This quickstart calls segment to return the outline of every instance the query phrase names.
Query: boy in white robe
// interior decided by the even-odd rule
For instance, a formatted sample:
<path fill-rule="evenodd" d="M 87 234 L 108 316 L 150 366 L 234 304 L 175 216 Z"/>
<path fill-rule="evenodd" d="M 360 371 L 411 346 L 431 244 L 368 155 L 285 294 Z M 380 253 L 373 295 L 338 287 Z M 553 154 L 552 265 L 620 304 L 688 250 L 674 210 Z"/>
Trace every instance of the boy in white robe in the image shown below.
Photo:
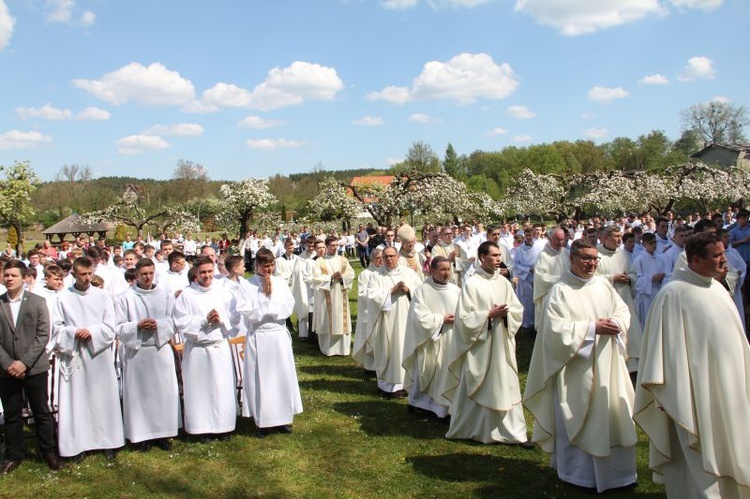
<path fill-rule="evenodd" d="M 552 288 L 546 300 L 542 326 L 535 342 L 524 395 L 524 404 L 535 417 L 533 440 L 551 455 L 551 467 L 557 469 L 558 477 L 565 482 L 599 491 L 633 485 L 636 480 L 635 446 L 638 440 L 633 420 L 633 388 L 626 365 L 627 353 L 627 330 L 630 320 L 628 308 L 610 283 L 605 278 L 595 275 L 599 256 L 596 247 L 583 238 L 572 242 L 570 253 L 570 271 Z"/>
<path fill-rule="evenodd" d="M 662 256 L 656 254 L 656 239 L 654 233 L 645 233 L 641 242 L 646 250 L 636 257 L 634 264 L 637 277 L 635 288 L 635 292 L 636 308 L 640 322 L 644 324 L 653 299 L 661 288 L 666 276 L 668 272 L 668 264 Z"/>
<path fill-rule="evenodd" d="M 409 406 L 433 412 L 438 418 L 446 418 L 450 402 L 442 396 L 448 388 L 450 374 L 448 370 L 447 357 L 453 331 L 454 316 L 461 288 L 449 282 L 451 271 L 450 263 L 446 258 L 438 256 L 432 259 L 430 266 L 431 276 L 420 286 L 413 293 L 405 335 L 404 358 L 402 365 L 406 372 L 404 388 L 409 394 Z"/>
<path fill-rule="evenodd" d="M 497 271 L 501 261 L 501 252 L 497 244 L 487 241 L 478 248 L 479 268 L 462 288 L 456 309 L 454 328 L 448 361 L 451 376 L 444 397 L 450 401 L 450 426 L 445 438 L 454 439 L 470 439 L 485 443 L 519 444 L 525 448 L 534 448 L 528 441 L 526 423 L 524 418 L 516 357 L 515 336 L 521 324 L 523 307 L 513 291 L 511 283 Z"/>
<path fill-rule="evenodd" d="M 314 270 L 315 262 L 313 258 L 315 255 L 315 246 L 317 239 L 313 236 L 309 236 L 304 240 L 305 249 L 295 261 L 291 277 L 291 288 L 295 302 L 295 311 L 297 318 L 298 326 L 297 324 L 299 339 L 306 339 L 310 337 L 311 326 L 310 321 L 313 303 L 313 289 L 308 285 L 311 281 Z"/>
<path fill-rule="evenodd" d="M 318 342 L 321 353 L 327 356 L 349 356 L 351 349 L 351 315 L 349 310 L 348 291 L 351 287 L 355 277 L 354 270 L 345 257 L 337 254 L 338 246 L 338 238 L 332 236 L 327 238 L 325 242 L 326 254 L 322 257 L 317 259 L 312 282 L 315 291 L 313 316 L 315 320 L 315 331 L 318 336 Z"/>
<path fill-rule="evenodd" d="M 175 299 L 173 294 L 163 286 L 154 286 L 155 268 L 152 260 L 143 258 L 136 265 L 136 284 L 120 295 L 116 304 L 117 332 L 123 347 L 123 415 L 126 440 L 139 445 L 140 450 L 147 450 L 152 443 L 164 450 L 171 450 L 169 439 L 177 435 L 181 420 L 179 394 L 173 352 L 169 342 L 174 334 L 173 312 Z"/>
<path fill-rule="evenodd" d="M 71 457 L 92 450 L 104 450 L 107 459 L 115 459 L 114 449 L 124 446 L 124 436 L 117 378 L 115 373 L 113 343 L 115 339 L 115 319 L 114 306 L 108 293 L 91 285 L 91 279 L 94 274 L 94 263 L 88 257 L 80 257 L 73 262 L 74 285 L 60 293 L 55 311 L 54 337 L 50 345 L 60 361 L 60 371 L 58 425 L 60 456 Z"/>
<path fill-rule="evenodd" d="M 256 254 L 256 273 L 251 279 L 241 282 L 235 310 L 244 319 L 248 332 L 245 350 L 243 386 L 244 393 L 242 414 L 246 417 L 252 417 L 258 429 L 258 437 L 263 438 L 273 430 L 283 433 L 292 433 L 293 416 L 303 411 L 295 367 L 291 336 L 285 325 L 285 321 L 292 313 L 294 306 L 293 298 L 286 281 L 273 275 L 275 258 L 269 249 L 260 249 Z"/>
<path fill-rule="evenodd" d="M 162 274 L 160 281 L 160 286 L 166 288 L 173 296 L 177 297 L 189 284 L 187 275 L 189 270 L 187 266 L 186 255 L 179 251 L 172 251 L 167 258 L 169 269 Z"/>
<path fill-rule="evenodd" d="M 195 260 L 196 280 L 180 294 L 175 303 L 173 317 L 177 331 L 185 338 L 185 345 L 182 366 L 185 431 L 190 434 L 201 435 L 201 441 L 205 443 L 215 438 L 226 440 L 235 429 L 237 413 L 236 389 L 232 355 L 227 338 L 235 334 L 231 311 L 233 306 L 231 295 L 222 284 L 214 280 L 214 262 L 210 257 L 201 255 Z"/>
<path fill-rule="evenodd" d="M 726 262 L 722 241 L 712 234 L 701 233 L 690 237 L 686 245 L 687 268 L 679 267 L 675 269 L 672 280 L 657 294 L 645 326 L 635 403 L 635 420 L 650 439 L 649 466 L 654 472 L 654 482 L 665 484 L 668 497 L 683 498 L 714 497 L 750 497 L 750 441 L 746 425 L 750 418 L 750 349 L 732 299 L 718 281 L 724 275 Z"/>
<path fill-rule="evenodd" d="M 517 278 L 516 291 L 518 297 L 523 307 L 523 315 L 521 327 L 525 329 L 534 329 L 534 293 L 533 289 L 534 281 L 534 266 L 538 258 L 540 249 L 534 243 L 533 234 L 529 229 L 523 232 L 518 231 L 523 235 L 524 239 L 523 243 L 516 249 L 514 256 L 514 273 Z"/>

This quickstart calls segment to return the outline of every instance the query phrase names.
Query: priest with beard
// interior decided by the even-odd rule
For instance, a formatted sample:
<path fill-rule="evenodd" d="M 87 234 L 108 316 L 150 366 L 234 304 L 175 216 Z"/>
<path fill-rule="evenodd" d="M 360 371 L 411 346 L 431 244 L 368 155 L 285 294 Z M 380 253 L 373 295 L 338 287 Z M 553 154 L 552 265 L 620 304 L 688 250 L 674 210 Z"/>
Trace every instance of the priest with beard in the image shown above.
<path fill-rule="evenodd" d="M 443 395 L 448 387 L 449 375 L 447 363 L 447 351 L 451 343 L 456 306 L 461 289 L 449 282 L 451 270 L 450 262 L 444 257 L 439 256 L 432 259 L 430 266 L 430 277 L 414 291 L 407 321 L 403 366 L 406 372 L 404 389 L 409 393 L 409 407 L 433 412 L 438 418 L 445 418 L 448 414 L 448 407 L 450 403 Z"/>
<path fill-rule="evenodd" d="M 599 258 L 597 248 L 584 238 L 573 241 L 570 250 L 570 269 L 550 291 L 545 301 L 541 327 L 535 342 L 524 395 L 524 404 L 535 417 L 533 439 L 546 452 L 551 453 L 550 464 L 561 480 L 578 486 L 602 491 L 634 485 L 636 481 L 635 447 L 638 438 L 632 418 L 634 393 L 626 364 L 627 329 L 631 319 L 628 308 L 608 280 L 596 274 Z"/>
<path fill-rule="evenodd" d="M 514 292 L 511 283 L 498 272 L 502 254 L 497 244 L 488 241 L 479 246 L 477 253 L 481 265 L 461 290 L 456 310 L 454 328 L 448 359 L 450 378 L 445 395 L 450 402 L 450 426 L 445 438 L 452 439 L 470 439 L 485 443 L 519 444 L 526 448 L 534 448 L 528 441 L 526 424 L 523 411 L 517 362 L 515 336 L 521 324 L 523 307 Z"/>
<path fill-rule="evenodd" d="M 404 398 L 407 394 L 404 389 L 405 371 L 402 366 L 404 351 L 405 332 L 409 308 L 413 291 L 422 284 L 416 273 L 410 269 L 399 265 L 398 250 L 391 245 L 383 249 L 384 265 L 376 275 L 372 276 L 367 287 L 367 296 L 370 306 L 368 312 L 369 327 L 371 331 L 369 335 L 372 344 L 379 390 L 389 396 L 395 398 Z"/>
<path fill-rule="evenodd" d="M 634 420 L 650 438 L 649 466 L 654 472 L 654 482 L 665 484 L 668 497 L 750 497 L 750 442 L 746 425 L 750 418 L 750 352 L 743 327 L 731 296 L 718 281 L 726 272 L 725 250 L 720 238 L 710 232 L 692 235 L 685 244 L 687 267 L 676 267 L 670 280 L 656 296 L 645 324 L 636 395 Z"/>

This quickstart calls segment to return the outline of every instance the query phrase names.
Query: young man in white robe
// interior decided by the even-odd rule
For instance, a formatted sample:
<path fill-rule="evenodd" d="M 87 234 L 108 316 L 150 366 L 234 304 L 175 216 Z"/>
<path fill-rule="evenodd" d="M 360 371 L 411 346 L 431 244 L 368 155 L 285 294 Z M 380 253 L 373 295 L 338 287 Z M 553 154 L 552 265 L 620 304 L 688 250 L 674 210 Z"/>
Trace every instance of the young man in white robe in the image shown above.
<path fill-rule="evenodd" d="M 140 259 L 136 265 L 136 285 L 131 287 L 119 296 L 115 309 L 117 321 L 117 333 L 123 347 L 123 414 L 126 439 L 145 452 L 153 444 L 164 450 L 171 450 L 170 438 L 177 436 L 181 420 L 180 403 L 173 351 L 169 342 L 174 336 L 173 312 L 175 297 L 166 287 L 154 285 L 156 269 L 151 259 Z"/>
<path fill-rule="evenodd" d="M 448 388 L 450 376 L 447 363 L 447 358 L 453 332 L 454 316 L 461 288 L 449 282 L 451 271 L 450 262 L 444 257 L 438 256 L 430 261 L 430 277 L 414 291 L 409 311 L 405 335 L 404 358 L 402 365 L 406 372 L 404 388 L 408 393 L 409 407 L 429 411 L 441 418 L 447 417 L 450 403 L 443 395 Z"/>
<path fill-rule="evenodd" d="M 534 266 L 533 279 L 533 297 L 535 318 L 534 323 L 538 329 L 542 322 L 541 318 L 543 311 L 543 302 L 553 285 L 560 281 L 562 275 L 569 270 L 569 252 L 566 246 L 566 235 L 562 228 L 556 227 L 548 231 L 547 243 L 540 253 Z"/>
<path fill-rule="evenodd" d="M 352 336 L 351 315 L 349 308 L 348 292 L 351 288 L 355 278 L 355 272 L 346 257 L 338 254 L 338 238 L 329 235 L 325 242 L 325 255 L 317 259 L 314 270 L 313 283 L 315 291 L 313 316 L 316 324 L 315 331 L 318 336 L 319 349 L 324 356 L 350 356 Z"/>
<path fill-rule="evenodd" d="M 677 264 L 680 259 L 680 255 L 684 252 L 684 248 L 688 235 L 688 228 L 683 226 L 681 227 L 676 227 L 671 240 L 673 244 L 669 247 L 667 251 L 660 253 L 655 248 L 655 254 L 664 261 L 666 269 L 666 277 L 662 284 L 668 283 Z M 640 245 L 643 246 L 643 241 Z"/>
<path fill-rule="evenodd" d="M 103 450 L 107 459 L 115 459 L 115 449 L 124 446 L 124 436 L 118 384 L 115 370 L 113 346 L 116 322 L 113 303 L 108 292 L 90 285 L 94 272 L 94 265 L 90 258 L 82 257 L 74 260 L 72 274 L 75 280 L 74 285 L 60 293 L 55 311 L 53 333 L 50 345 L 59 360 L 60 370 L 58 422 L 58 442 L 61 457 L 72 457 L 88 451 Z"/>
<path fill-rule="evenodd" d="M 369 313 L 371 309 L 367 293 L 369 282 L 372 276 L 378 273 L 383 263 L 382 250 L 375 248 L 369 256 L 370 261 L 369 266 L 361 271 L 358 277 L 357 317 L 354 336 L 354 344 L 352 350 L 352 357 L 359 366 L 364 368 L 366 371 L 374 373 L 376 369 L 375 366 L 373 347 L 369 337 L 372 330 L 369 326 Z"/>
<path fill-rule="evenodd" d="M 513 291 L 511 283 L 497 272 L 501 259 L 499 245 L 488 241 L 478 247 L 479 268 L 462 288 L 456 309 L 453 335 L 447 360 L 450 373 L 450 378 L 444 395 L 450 402 L 450 426 L 445 438 L 452 439 L 469 439 L 485 443 L 519 444 L 526 448 L 534 448 L 528 441 L 526 423 L 523 411 L 516 357 L 515 336 L 520 326 L 524 308 Z"/>
<path fill-rule="evenodd" d="M 668 264 L 662 255 L 656 255 L 656 239 L 654 233 L 645 233 L 642 239 L 642 245 L 646 250 L 635 259 L 634 266 L 637 278 L 635 286 L 635 301 L 637 313 L 641 324 L 644 324 L 653 299 L 661 288 L 668 271 Z"/>
<path fill-rule="evenodd" d="M 310 337 L 310 321 L 313 303 L 313 291 L 309 284 L 311 282 L 314 271 L 315 262 L 313 258 L 316 256 L 315 251 L 315 246 L 317 239 L 311 235 L 304 240 L 305 249 L 295 261 L 291 277 L 291 289 L 294 297 L 298 334 L 300 339 L 306 339 Z"/>
<path fill-rule="evenodd" d="M 166 289 L 176 298 L 189 284 L 187 275 L 189 270 L 187 264 L 186 255 L 179 251 L 172 251 L 167 258 L 167 262 L 169 267 L 167 271 L 161 276 L 160 286 Z"/>
<path fill-rule="evenodd" d="M 634 288 L 637 278 L 635 271 L 622 247 L 622 231 L 618 225 L 609 225 L 602 230 L 601 242 L 598 246 L 598 252 L 600 259 L 595 273 L 605 278 L 610 282 L 628 308 L 630 316 L 630 323 L 627 328 L 627 348 L 628 358 L 627 363 L 633 384 L 635 383 L 640 349 L 640 342 L 642 335 L 642 326 L 637 313 L 634 300 Z"/>
<path fill-rule="evenodd" d="M 293 311 L 294 301 L 286 281 L 273 275 L 275 258 L 269 249 L 260 249 L 256 254 L 256 273 L 251 279 L 241 282 L 235 310 L 244 320 L 248 332 L 245 350 L 243 386 L 244 393 L 242 414 L 246 417 L 252 417 L 258 430 L 257 435 L 262 438 L 272 431 L 291 433 L 294 416 L 303 410 L 293 354 L 291 335 L 284 323 Z"/>
<path fill-rule="evenodd" d="M 654 482 L 665 484 L 668 497 L 683 498 L 714 497 L 750 497 L 750 439 L 746 425 L 750 418 L 750 349 L 732 299 L 718 280 L 727 272 L 723 243 L 714 234 L 701 233 L 690 237 L 686 245 L 687 267 L 676 268 L 672 280 L 657 294 L 645 326 L 635 403 L 635 421 L 650 438 L 649 466 L 654 472 Z"/>
<path fill-rule="evenodd" d="M 534 244 L 533 233 L 529 230 L 521 232 L 524 238 L 523 243 L 517 247 L 514 257 L 514 273 L 517 278 L 516 291 L 518 298 L 523 306 L 523 315 L 521 328 L 534 330 L 535 326 L 534 293 L 533 287 L 534 283 L 534 267 L 539 255 L 539 248 Z"/>
<path fill-rule="evenodd" d="M 398 251 L 395 247 L 389 246 L 382 251 L 384 263 L 379 272 L 371 277 L 367 287 L 367 296 L 370 306 L 368 313 L 369 340 L 372 344 L 379 390 L 388 396 L 395 398 L 403 398 L 408 395 L 404 389 L 405 371 L 402 366 L 406 325 L 412 292 L 423 283 L 410 268 L 399 266 Z"/>
<path fill-rule="evenodd" d="M 524 404 L 535 417 L 533 439 L 546 452 L 551 453 L 551 467 L 556 469 L 560 480 L 585 488 L 595 488 L 600 491 L 633 485 L 636 481 L 635 446 L 639 440 L 632 419 L 634 390 L 626 365 L 627 353 L 627 329 L 631 321 L 628 308 L 608 280 L 595 274 L 599 258 L 597 248 L 583 238 L 573 242 L 570 249 L 570 271 L 552 288 L 545 301 L 542 326 L 535 342 L 524 395 Z"/>
<path fill-rule="evenodd" d="M 196 280 L 180 294 L 175 303 L 173 315 L 176 329 L 185 340 L 182 366 L 185 431 L 190 434 L 201 436 L 201 441 L 205 443 L 217 438 L 226 440 L 235 429 L 237 413 L 237 401 L 232 354 L 227 338 L 235 334 L 236 321 L 232 317 L 233 302 L 231 295 L 221 283 L 214 280 L 214 262 L 209 256 L 200 256 L 195 260 Z"/>

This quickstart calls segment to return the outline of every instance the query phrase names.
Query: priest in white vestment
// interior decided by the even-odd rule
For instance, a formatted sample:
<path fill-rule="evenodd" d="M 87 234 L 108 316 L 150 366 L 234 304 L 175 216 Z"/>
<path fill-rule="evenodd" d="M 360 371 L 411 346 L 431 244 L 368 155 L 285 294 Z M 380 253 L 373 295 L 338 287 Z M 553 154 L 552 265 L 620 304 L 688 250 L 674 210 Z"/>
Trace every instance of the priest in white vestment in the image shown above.
<path fill-rule="evenodd" d="M 722 229 L 716 232 L 721 239 L 726 251 L 725 256 L 728 267 L 725 279 L 738 311 L 743 326 L 743 330 L 746 330 L 746 320 L 742 292 L 743 285 L 746 277 L 747 269 L 747 265 L 737 250 L 729 245 L 729 234 L 726 229 Z"/>
<path fill-rule="evenodd" d="M 637 278 L 635 286 L 635 300 L 637 313 L 641 323 L 644 324 L 653 299 L 661 288 L 669 271 L 667 262 L 662 255 L 656 255 L 656 239 L 654 233 L 647 233 L 643 235 L 642 244 L 645 249 L 642 253 L 635 258 L 634 266 Z"/>
<path fill-rule="evenodd" d="M 141 443 L 141 449 L 146 450 L 152 443 L 165 450 L 169 450 L 171 445 L 168 439 L 177 436 L 181 420 L 180 403 L 173 351 L 169 342 L 174 336 L 173 312 L 175 297 L 166 287 L 154 285 L 155 267 L 151 259 L 140 259 L 136 265 L 136 285 L 131 287 L 118 297 L 115 309 L 117 321 L 117 333 L 123 346 L 123 414 L 126 439 L 133 443 Z"/>
<path fill-rule="evenodd" d="M 533 297 L 535 318 L 534 323 L 538 329 L 542 322 L 541 317 L 544 311 L 543 302 L 553 285 L 560 281 L 561 277 L 569 271 L 569 254 L 566 244 L 567 240 L 564 231 L 558 227 L 548 230 L 547 243 L 539 254 L 534 267 L 533 280 Z"/>
<path fill-rule="evenodd" d="M 602 240 L 598 247 L 598 252 L 600 259 L 596 273 L 605 278 L 610 282 L 628 308 L 630 316 L 630 323 L 627 328 L 627 364 L 633 383 L 635 383 L 640 349 L 640 342 L 642 335 L 642 326 L 637 313 L 634 300 L 634 285 L 637 279 L 634 268 L 631 264 L 627 255 L 622 247 L 622 230 L 616 225 L 610 225 L 605 228 L 602 234 Z"/>
<path fill-rule="evenodd" d="M 398 229 L 398 236 L 401 243 L 401 247 L 399 251 L 399 265 L 405 266 L 409 268 L 419 276 L 420 280 L 424 281 L 425 277 L 424 267 L 426 260 L 424 253 L 416 250 L 416 235 L 414 230 L 409 224 L 405 224 Z"/>
<path fill-rule="evenodd" d="M 210 257 L 201 255 L 195 259 L 196 280 L 180 294 L 175 303 L 174 314 L 175 327 L 185 340 L 182 366 L 185 431 L 190 434 L 201 435 L 204 442 L 216 437 L 226 439 L 235 428 L 237 413 L 237 402 L 232 354 L 227 338 L 234 335 L 235 324 L 232 318 L 232 297 L 226 288 L 214 279 L 214 264 Z"/>
<path fill-rule="evenodd" d="M 298 324 L 298 332 L 299 338 L 304 339 L 309 338 L 310 326 L 309 318 L 312 312 L 314 289 L 310 286 L 314 272 L 315 262 L 313 258 L 316 256 L 314 247 L 318 239 L 311 235 L 304 240 L 305 249 L 294 262 L 291 278 L 291 288 L 294 298 L 295 308 Z"/>
<path fill-rule="evenodd" d="M 501 262 L 498 271 L 503 276 L 510 280 L 512 279 L 513 267 L 513 258 L 510 254 L 510 249 L 506 246 L 505 241 L 502 236 L 502 232 L 500 226 L 494 225 L 487 226 L 486 236 L 486 240 L 497 244 L 501 252 Z"/>
<path fill-rule="evenodd" d="M 518 246 L 514 255 L 514 273 L 517 278 L 516 288 L 516 292 L 520 301 L 523 306 L 523 315 L 521 327 L 528 329 L 533 329 L 535 325 L 534 298 L 534 293 L 533 289 L 534 281 L 534 266 L 538 258 L 540 249 L 534 244 L 533 233 L 529 230 L 523 231 L 518 231 L 525 237 L 522 245 Z"/>
<path fill-rule="evenodd" d="M 448 388 L 450 377 L 448 369 L 448 350 L 452 342 L 454 316 L 461 288 L 449 282 L 451 271 L 450 263 L 446 258 L 438 256 L 432 259 L 430 266 L 431 276 L 413 292 L 406 329 L 403 366 L 406 372 L 404 388 L 409 393 L 409 406 L 432 412 L 441 419 L 447 416 L 450 402 L 444 397 L 444 393 Z"/>
<path fill-rule="evenodd" d="M 403 399 L 407 394 L 404 389 L 405 371 L 402 366 L 406 325 L 412 292 L 423 283 L 411 269 L 398 265 L 398 250 L 391 246 L 383 250 L 384 265 L 377 274 L 372 276 L 367 287 L 367 295 L 370 306 L 368 313 L 369 340 L 372 345 L 379 389 L 390 396 Z"/>
<path fill-rule="evenodd" d="M 269 249 L 260 249 L 256 254 L 256 274 L 251 278 L 242 282 L 238 294 L 235 311 L 244 319 L 248 331 L 245 349 L 243 387 L 244 392 L 242 414 L 246 417 L 252 417 L 258 429 L 258 436 L 262 438 L 273 429 L 283 433 L 291 433 L 294 416 L 303 410 L 293 354 L 291 335 L 284 322 L 293 312 L 294 301 L 286 281 L 273 275 L 275 258 Z"/>
<path fill-rule="evenodd" d="M 369 334 L 373 331 L 369 326 L 369 312 L 371 308 L 367 294 L 367 290 L 371 277 L 378 273 L 383 263 L 382 250 L 375 248 L 371 253 L 369 266 L 361 271 L 358 277 L 358 285 L 357 316 L 354 337 L 354 344 L 352 350 L 352 357 L 356 363 L 367 371 L 374 372 L 375 368 L 374 353 L 372 344 L 369 340 Z"/>
<path fill-rule="evenodd" d="M 315 321 L 315 331 L 318 336 L 318 343 L 321 353 L 327 356 L 350 356 L 352 336 L 351 315 L 349 308 L 348 292 L 351 288 L 355 278 L 355 272 L 346 257 L 338 254 L 338 238 L 331 236 L 325 240 L 326 254 L 317 260 L 314 270 L 313 283 L 315 292 L 313 317 Z"/>
<path fill-rule="evenodd" d="M 645 326 L 635 403 L 635 420 L 650 439 L 649 466 L 654 472 L 654 481 L 665 484 L 668 497 L 681 498 L 725 498 L 750 497 L 750 439 L 747 428 L 750 417 L 750 348 L 731 297 L 715 279 L 723 276 L 725 263 L 723 242 L 714 235 L 702 233 L 690 237 L 686 245 L 688 268 L 676 268 L 672 279 L 656 296 Z"/>
<path fill-rule="evenodd" d="M 523 411 L 517 362 L 515 336 L 521 324 L 523 308 L 515 294 L 509 281 L 498 273 L 501 255 L 498 245 L 488 241 L 478 247 L 478 258 L 481 265 L 463 287 L 458 301 L 448 363 L 451 377 L 444 395 L 450 402 L 450 426 L 445 438 L 454 439 L 470 439 L 485 443 L 520 444 L 526 448 L 533 447 L 528 441 L 526 424 Z"/>
<path fill-rule="evenodd" d="M 627 354 L 627 329 L 630 323 L 629 309 L 612 285 L 603 277 L 595 275 L 598 259 L 597 249 L 583 238 L 573 242 L 570 249 L 570 271 L 551 289 L 546 300 L 542 327 L 535 343 L 525 389 L 524 404 L 535 417 L 533 440 L 551 455 L 551 467 L 556 469 L 560 480 L 582 487 L 595 488 L 599 491 L 628 486 L 636 482 L 635 446 L 638 439 L 632 418 L 634 392 L 626 364 Z"/>
<path fill-rule="evenodd" d="M 72 272 L 75 281 L 74 285 L 60 293 L 55 311 L 53 338 L 50 345 L 59 359 L 60 371 L 58 425 L 58 440 L 60 455 L 64 457 L 76 456 L 85 451 L 104 450 L 108 459 L 114 458 L 114 449 L 124 446 L 124 435 L 118 385 L 114 364 L 115 316 L 114 307 L 108 292 L 90 285 L 94 270 L 93 262 L 87 256 L 74 260 Z"/>
<path fill-rule="evenodd" d="M 431 247 L 431 257 L 440 256 L 448 258 L 452 266 L 451 282 L 459 286 L 461 285 L 457 260 L 460 256 L 460 249 L 453 242 L 454 235 L 453 230 L 449 225 L 441 229 L 439 242 Z"/>

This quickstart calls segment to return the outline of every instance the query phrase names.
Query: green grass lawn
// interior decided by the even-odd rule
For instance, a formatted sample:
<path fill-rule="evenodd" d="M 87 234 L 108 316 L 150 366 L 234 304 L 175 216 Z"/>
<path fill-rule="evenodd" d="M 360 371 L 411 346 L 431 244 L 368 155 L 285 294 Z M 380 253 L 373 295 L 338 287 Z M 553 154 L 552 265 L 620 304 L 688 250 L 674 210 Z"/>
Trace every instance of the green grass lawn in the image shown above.
<path fill-rule="evenodd" d="M 176 440 L 172 451 L 151 450 L 148 454 L 124 449 L 113 464 L 98 455 L 90 456 L 57 472 L 51 472 L 40 460 L 30 459 L 10 476 L 0 477 L 0 497 L 156 497 L 160 496 L 213 497 L 476 497 L 536 498 L 541 497 L 586 497 L 592 494 L 560 482 L 548 465 L 548 456 L 539 450 L 528 451 L 517 447 L 445 440 L 446 425 L 430 417 L 407 412 L 407 401 L 386 399 L 380 396 L 374 379 L 369 377 L 350 358 L 326 358 L 306 343 L 295 340 L 294 345 L 304 410 L 296 419 L 292 435 L 273 434 L 265 439 L 256 439 L 253 423 L 240 417 L 235 435 L 230 441 L 203 444 L 185 439 Z M 652 483 L 647 469 L 648 451 L 647 441 L 642 433 L 637 451 L 639 484 L 636 489 L 608 494 L 613 497 L 664 496 L 663 488 Z M 533 340 L 520 336 L 518 341 L 520 369 L 526 373 Z M 32 453 L 37 454 L 31 435 L 27 442 Z M 352 289 L 353 304 L 356 308 L 356 293 Z"/>

